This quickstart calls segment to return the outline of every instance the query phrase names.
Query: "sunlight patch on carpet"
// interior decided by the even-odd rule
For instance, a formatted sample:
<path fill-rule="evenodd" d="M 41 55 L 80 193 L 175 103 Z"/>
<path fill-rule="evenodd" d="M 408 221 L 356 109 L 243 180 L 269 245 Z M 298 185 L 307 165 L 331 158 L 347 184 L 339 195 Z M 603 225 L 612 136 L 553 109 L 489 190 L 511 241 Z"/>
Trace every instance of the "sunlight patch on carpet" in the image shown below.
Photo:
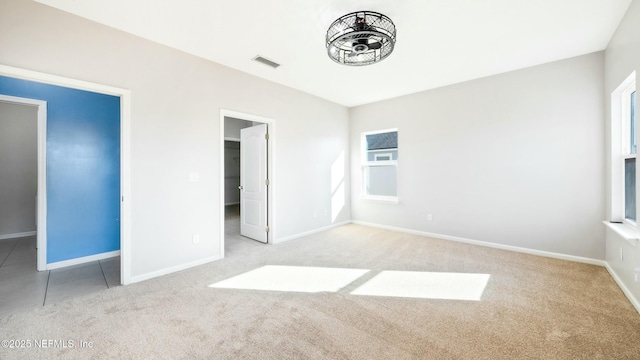
<path fill-rule="evenodd" d="M 280 291 L 315 293 L 318 292 L 336 292 L 357 279 L 370 270 L 357 269 L 312 267 L 268 265 L 256 269 L 210 285 L 208 287 L 215 288 Z"/>
<path fill-rule="evenodd" d="M 383 271 L 350 293 L 354 295 L 384 296 L 393 297 L 458 300 L 480 301 L 489 279 L 490 274 L 461 273 L 421 272 L 405 271 Z"/>

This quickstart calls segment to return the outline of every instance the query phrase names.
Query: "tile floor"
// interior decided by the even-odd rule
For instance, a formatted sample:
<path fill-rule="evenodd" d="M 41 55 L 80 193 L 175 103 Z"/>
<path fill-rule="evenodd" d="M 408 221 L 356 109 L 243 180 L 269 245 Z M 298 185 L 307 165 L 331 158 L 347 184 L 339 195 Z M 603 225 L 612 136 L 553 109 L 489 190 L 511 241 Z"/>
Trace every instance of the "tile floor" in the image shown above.
<path fill-rule="evenodd" d="M 20 311 L 51 304 L 116 286 L 120 285 L 120 257 L 108 259 L 47 271 L 40 272 L 36 270 L 36 236 L 0 240 L 0 318 Z"/>
<path fill-rule="evenodd" d="M 43 306 L 114 287 L 120 284 L 120 257 L 82 264 L 54 270 L 38 272 L 36 268 L 36 236 L 28 237 L 0 240 L 0 317 L 36 307 Z M 225 257 L 241 256 L 245 249 L 265 245 L 259 242 L 240 235 L 240 210 L 239 205 L 230 205 L 225 208 Z"/>

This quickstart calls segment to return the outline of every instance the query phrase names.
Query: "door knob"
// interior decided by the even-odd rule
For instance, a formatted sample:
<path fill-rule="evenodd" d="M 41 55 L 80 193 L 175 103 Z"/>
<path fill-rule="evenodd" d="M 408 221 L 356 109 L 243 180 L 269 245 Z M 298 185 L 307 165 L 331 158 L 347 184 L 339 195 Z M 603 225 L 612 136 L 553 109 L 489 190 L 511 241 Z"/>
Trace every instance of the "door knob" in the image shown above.
<path fill-rule="evenodd" d="M 242 190 L 243 188 L 243 186 L 241 185 L 237 187 L 239 188 L 237 189 Z"/>

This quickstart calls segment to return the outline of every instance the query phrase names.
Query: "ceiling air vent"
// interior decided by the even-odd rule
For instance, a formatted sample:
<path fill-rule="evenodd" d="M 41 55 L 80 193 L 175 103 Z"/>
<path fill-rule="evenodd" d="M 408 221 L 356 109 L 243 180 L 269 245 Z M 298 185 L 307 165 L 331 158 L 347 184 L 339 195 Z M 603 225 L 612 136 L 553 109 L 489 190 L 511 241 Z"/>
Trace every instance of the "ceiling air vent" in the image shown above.
<path fill-rule="evenodd" d="M 265 58 L 259 55 L 257 55 L 253 60 L 269 66 L 275 69 L 276 68 L 280 66 L 280 64 Z"/>

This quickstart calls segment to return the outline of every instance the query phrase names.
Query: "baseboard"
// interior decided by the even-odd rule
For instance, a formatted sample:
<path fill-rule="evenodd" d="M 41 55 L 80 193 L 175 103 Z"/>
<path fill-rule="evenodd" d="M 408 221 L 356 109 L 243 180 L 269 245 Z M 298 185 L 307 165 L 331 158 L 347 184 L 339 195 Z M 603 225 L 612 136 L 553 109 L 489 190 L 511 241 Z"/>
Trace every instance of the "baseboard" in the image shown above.
<path fill-rule="evenodd" d="M 88 256 L 72 259 L 46 264 L 46 270 L 52 270 L 70 266 L 106 259 L 115 257 L 120 256 L 120 249 L 115 251 L 107 252 Z"/>
<path fill-rule="evenodd" d="M 639 314 L 640 312 L 640 302 L 634 295 L 620 278 L 614 270 L 610 266 L 608 263 L 605 263 L 605 267 L 614 280 L 621 289 L 625 295 L 636 309 Z"/>
<path fill-rule="evenodd" d="M 139 282 L 166 275 L 183 270 L 194 267 L 206 264 L 215 261 L 223 259 L 221 256 L 213 256 L 188 263 L 166 268 L 148 273 L 136 276 L 131 277 L 128 284 Z"/>
<path fill-rule="evenodd" d="M 337 223 L 326 226 L 312 230 L 296 234 L 289 236 L 283 238 L 275 239 L 273 243 L 280 243 L 291 240 L 299 238 L 310 235 L 337 227 L 351 223 L 351 221 L 346 221 L 338 223 Z"/>
<path fill-rule="evenodd" d="M 33 236 L 37 235 L 37 231 L 28 231 L 30 232 L 25 232 L 9 234 L 0 235 L 0 240 L 10 239 L 17 238 Z"/>
<path fill-rule="evenodd" d="M 415 230 L 394 227 L 359 221 L 352 221 L 352 223 L 360 225 L 407 233 L 440 239 L 481 246 L 517 252 L 540 256 L 588 264 L 600 266 L 606 266 L 606 262 L 601 260 L 551 252 L 500 244 L 452 236 Z"/>

